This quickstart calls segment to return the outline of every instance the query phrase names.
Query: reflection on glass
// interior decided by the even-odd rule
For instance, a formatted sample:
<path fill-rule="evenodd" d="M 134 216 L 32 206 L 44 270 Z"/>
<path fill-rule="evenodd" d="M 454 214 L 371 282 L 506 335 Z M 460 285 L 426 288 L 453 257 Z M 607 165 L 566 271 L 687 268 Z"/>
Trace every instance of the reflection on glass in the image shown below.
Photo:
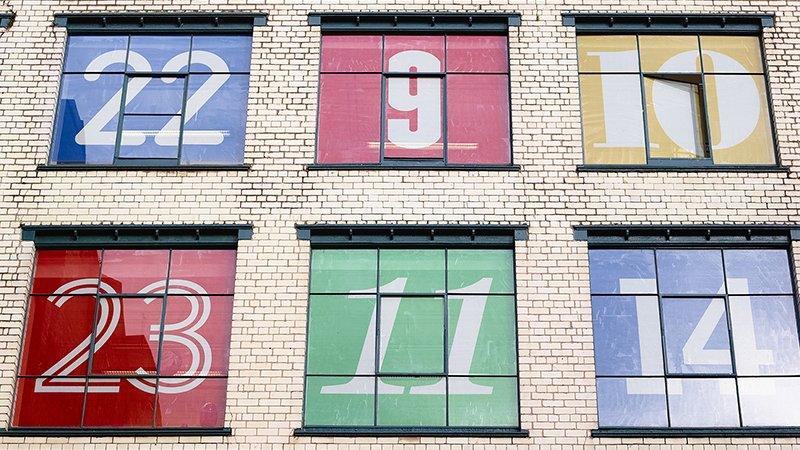
<path fill-rule="evenodd" d="M 667 427 L 667 413 L 665 387 L 665 382 L 663 378 L 599 378 L 597 382 L 598 418 L 600 427 Z"/>
<path fill-rule="evenodd" d="M 679 379 L 669 379 L 667 384 L 670 424 L 674 427 L 735 427 L 739 425 L 738 407 L 735 380 L 731 378 L 719 379 L 704 379 L 683 378 Z"/>
<path fill-rule="evenodd" d="M 309 316 L 306 373 L 311 374 L 373 374 L 375 363 L 375 336 L 376 332 L 374 314 L 376 302 L 375 296 L 362 294 L 360 295 L 311 295 L 309 301 Z"/>
<path fill-rule="evenodd" d="M 800 408 L 796 408 L 800 401 L 800 378 L 769 377 L 771 378 L 739 378 L 738 383 L 743 426 L 800 426 Z"/>
<path fill-rule="evenodd" d="M 730 296 L 730 310 L 735 353 L 738 373 L 742 375 L 760 375 L 765 374 L 800 375 L 800 344 L 798 340 L 797 321 L 794 300 L 791 296 L 774 297 L 770 296 L 751 297 L 747 296 Z"/>
<path fill-rule="evenodd" d="M 658 277 L 659 289 L 662 294 L 725 294 L 723 277 L 721 252 L 717 250 L 657 250 Z"/>
<path fill-rule="evenodd" d="M 394 250 L 390 249 L 380 251 L 380 292 L 385 293 L 397 292 L 416 293 L 441 293 L 445 287 L 445 253 L 444 249 L 430 250 Z M 405 283 L 397 283 L 398 278 L 405 279 Z"/>
<path fill-rule="evenodd" d="M 304 417 L 304 426 L 324 425 L 343 426 L 374 425 L 375 377 L 310 377 L 306 378 Z M 345 384 L 354 380 L 359 389 L 347 394 L 330 394 L 322 393 L 325 387 Z"/>
<path fill-rule="evenodd" d="M 448 399 L 449 426 L 475 426 L 518 427 L 519 423 L 517 407 L 517 382 L 515 378 L 503 378 L 481 377 L 479 378 L 469 378 L 470 382 L 491 388 L 491 394 L 473 395 L 454 392 L 451 388 Z M 459 382 L 460 378 L 449 378 L 450 386 Z"/>
<path fill-rule="evenodd" d="M 675 73 L 701 73 L 700 55 L 697 36 L 687 35 L 639 35 L 639 44 L 642 72 Z"/>
<path fill-rule="evenodd" d="M 379 341 L 380 355 L 380 371 L 386 373 L 442 373 L 444 369 L 444 300 L 440 297 L 404 297 L 380 297 L 380 337 Z"/>
<path fill-rule="evenodd" d="M 724 256 L 728 290 L 732 294 L 792 294 L 792 286 L 788 256 L 786 250 L 772 249 L 744 250 L 732 249 L 723 251 Z"/>
<path fill-rule="evenodd" d="M 377 426 L 445 426 L 446 402 L 444 379 L 428 377 L 380 377 L 382 383 L 379 388 L 377 407 Z M 421 390 L 428 393 L 425 395 L 420 395 Z"/>
<path fill-rule="evenodd" d="M 614 36 L 604 35 L 583 35 L 577 37 L 578 57 L 579 72 L 601 72 L 605 73 L 614 72 L 639 72 L 639 58 L 637 47 L 636 36 L 630 35 L 618 35 Z"/>
<path fill-rule="evenodd" d="M 699 37 L 703 55 L 704 72 L 709 73 L 762 73 L 763 69 L 760 39 L 756 36 L 743 36 L 727 35 L 723 36 L 705 35 Z"/>
<path fill-rule="evenodd" d="M 592 294 L 656 294 L 656 274 L 653 250 L 589 250 L 590 285 Z"/>
<path fill-rule="evenodd" d="M 625 297 L 621 296 L 592 296 L 593 329 L 595 353 L 595 366 L 597 375 L 605 376 L 614 375 L 660 375 L 664 373 L 662 356 L 658 296 L 648 296 Z"/>

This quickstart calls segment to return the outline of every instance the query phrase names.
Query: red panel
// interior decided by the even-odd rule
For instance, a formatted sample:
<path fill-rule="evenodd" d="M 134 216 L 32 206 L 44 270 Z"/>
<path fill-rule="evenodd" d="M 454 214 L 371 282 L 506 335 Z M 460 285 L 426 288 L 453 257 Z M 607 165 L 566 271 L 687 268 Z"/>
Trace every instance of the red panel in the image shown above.
<path fill-rule="evenodd" d="M 208 297 L 204 299 L 200 296 L 169 296 L 167 302 L 165 333 L 162 353 L 161 376 L 216 376 L 227 375 L 229 356 L 233 301 L 232 297 Z M 207 371 L 202 370 L 207 367 Z"/>
<path fill-rule="evenodd" d="M 322 74 L 320 78 L 320 88 L 317 162 L 325 164 L 348 163 L 379 163 L 381 75 L 358 75 Z"/>
<path fill-rule="evenodd" d="M 114 393 L 100 392 L 88 392 L 86 400 L 86 410 L 84 416 L 83 427 L 152 427 L 154 422 L 154 405 L 155 395 L 144 391 L 134 386 L 128 380 L 124 379 L 119 382 L 119 392 Z M 154 380 L 149 380 L 152 385 Z"/>
<path fill-rule="evenodd" d="M 424 158 L 443 158 L 442 120 L 443 116 L 443 84 L 440 78 L 405 78 L 391 77 L 386 80 L 386 130 L 384 148 L 385 158 L 407 158 L 411 159 Z"/>
<path fill-rule="evenodd" d="M 17 427 L 76 427 L 80 426 L 84 397 L 84 392 L 61 392 L 35 393 L 36 378 L 19 378 L 17 382 L 16 396 L 12 424 Z"/>
<path fill-rule="evenodd" d="M 508 42 L 506 36 L 475 36 L 453 35 L 447 37 L 447 72 L 461 72 L 508 73 Z"/>
<path fill-rule="evenodd" d="M 444 69 L 444 36 L 385 36 L 384 65 L 384 69 L 389 72 L 442 72 Z M 395 55 L 405 51 L 412 51 L 425 52 L 434 56 L 439 61 L 438 68 L 428 66 L 429 58 L 412 57 L 408 59 L 404 58 L 395 58 Z M 424 66 L 411 65 L 404 63 L 409 60 L 424 63 Z"/>
<path fill-rule="evenodd" d="M 508 77 L 504 75 L 448 75 L 448 162 L 455 164 L 510 164 L 510 139 Z"/>
<path fill-rule="evenodd" d="M 232 295 L 234 291 L 236 264 L 236 250 L 173 250 L 170 265 L 170 285 L 169 289 L 172 293 L 177 289 L 184 289 L 184 284 L 180 280 L 186 280 L 199 285 L 207 294 L 227 294 Z"/>
<path fill-rule="evenodd" d="M 172 427 L 191 427 L 218 428 L 224 426 L 227 378 L 209 378 L 202 380 L 201 384 L 186 392 L 174 394 L 164 392 L 170 385 L 167 379 L 160 379 L 157 407 L 159 419 L 155 426 Z"/>
<path fill-rule="evenodd" d="M 106 250 L 103 255 L 102 276 L 103 281 L 113 286 L 120 286 L 117 293 L 137 293 L 152 283 L 166 280 L 169 257 L 169 250 Z"/>
<path fill-rule="evenodd" d="M 381 58 L 382 36 L 366 35 L 323 35 L 321 49 L 321 72 L 381 72 Z"/>
<path fill-rule="evenodd" d="M 158 355 L 159 338 L 163 299 L 159 298 L 146 299 L 142 298 L 135 298 L 113 299 L 105 298 L 100 300 L 102 306 L 98 311 L 98 323 L 104 309 L 108 309 L 108 315 L 112 317 L 116 311 L 119 317 L 117 326 L 107 334 L 104 330 L 99 330 L 95 339 L 96 345 L 104 344 L 95 350 L 92 365 L 92 374 L 113 375 L 121 376 L 143 374 L 139 369 L 143 370 L 148 375 L 155 375 Z M 107 340 L 103 337 L 108 334 Z"/>
<path fill-rule="evenodd" d="M 97 250 L 39 250 L 37 254 L 32 290 L 33 294 L 51 294 L 68 282 L 75 280 L 87 278 L 96 280 L 100 272 L 101 251 Z"/>

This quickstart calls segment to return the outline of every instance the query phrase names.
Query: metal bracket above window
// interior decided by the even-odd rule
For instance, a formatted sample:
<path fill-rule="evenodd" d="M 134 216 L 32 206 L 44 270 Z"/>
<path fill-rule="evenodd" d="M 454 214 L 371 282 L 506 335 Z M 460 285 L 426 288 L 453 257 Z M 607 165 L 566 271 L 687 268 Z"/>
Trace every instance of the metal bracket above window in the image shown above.
<path fill-rule="evenodd" d="M 267 14 L 221 13 L 190 13 L 172 14 L 150 13 L 86 14 L 55 14 L 53 25 L 57 27 L 65 27 L 71 32 L 189 32 L 236 32 L 251 31 L 256 26 L 265 26 L 267 22 Z"/>
<path fill-rule="evenodd" d="M 574 238 L 578 241 L 585 241 L 592 245 L 635 246 L 639 245 L 658 246 L 696 246 L 725 244 L 744 245 L 777 245 L 784 246 L 793 240 L 800 240 L 800 226 L 784 225 L 770 225 L 759 224 L 755 225 L 633 225 L 629 226 L 621 225 L 574 226 Z"/>
<path fill-rule="evenodd" d="M 671 34 L 685 32 L 689 33 L 706 32 L 759 33 L 764 28 L 775 26 L 775 16 L 771 14 L 639 14 L 627 14 L 563 13 L 562 22 L 564 26 L 575 27 L 578 32 L 593 32 L 612 33 L 616 32 L 635 33 L 656 33 L 665 32 Z"/>
<path fill-rule="evenodd" d="M 0 13 L 0 28 L 9 28 L 12 23 L 14 18 L 14 14 L 12 13 Z"/>
<path fill-rule="evenodd" d="M 454 31 L 461 33 L 506 32 L 511 26 L 520 26 L 522 17 L 516 13 L 424 13 L 413 13 L 310 13 L 308 17 L 308 25 L 321 27 L 322 31 L 352 31 L 375 32 L 408 31 L 435 33 Z"/>
<path fill-rule="evenodd" d="M 395 245 L 430 246 L 445 245 L 484 246 L 488 245 L 513 246 L 514 242 L 528 240 L 528 224 L 512 225 L 413 225 L 406 224 L 384 225 L 311 224 L 313 225 L 296 225 L 298 239 L 311 241 L 312 245 Z"/>
<path fill-rule="evenodd" d="M 106 225 L 96 226 L 92 225 L 34 226 L 22 225 L 22 240 L 31 241 L 39 248 L 85 248 L 100 247 L 104 248 L 157 247 L 236 247 L 239 240 L 251 239 L 253 232 L 252 225 Z"/>

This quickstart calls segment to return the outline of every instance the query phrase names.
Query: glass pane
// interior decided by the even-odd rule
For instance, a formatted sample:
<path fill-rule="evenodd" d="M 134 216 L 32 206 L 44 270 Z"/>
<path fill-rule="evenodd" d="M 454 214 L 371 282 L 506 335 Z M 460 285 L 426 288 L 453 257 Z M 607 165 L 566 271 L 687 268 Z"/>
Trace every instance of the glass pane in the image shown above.
<path fill-rule="evenodd" d="M 377 426 L 445 426 L 446 407 L 445 396 L 445 382 L 443 378 L 421 378 L 382 377 L 379 392 L 377 410 Z"/>
<path fill-rule="evenodd" d="M 177 158 L 178 154 L 177 142 L 172 143 L 162 142 L 160 138 L 164 135 L 163 131 L 173 117 L 179 120 L 179 116 L 143 115 L 125 115 L 122 125 L 123 131 L 118 156 L 120 158 L 151 158 L 172 159 Z"/>
<path fill-rule="evenodd" d="M 84 393 L 73 379 L 57 378 L 51 380 L 57 385 L 69 384 L 76 387 L 79 392 L 37 392 L 37 384 L 41 383 L 46 379 L 24 378 L 17 378 L 12 425 L 16 427 L 60 427 L 71 428 L 80 426 L 84 400 Z M 85 385 L 84 381 L 80 378 L 80 385 Z"/>
<path fill-rule="evenodd" d="M 728 290 L 730 294 L 791 294 L 793 289 L 787 252 L 783 250 L 758 249 L 760 250 L 723 250 Z"/>
<path fill-rule="evenodd" d="M 579 75 L 580 87 L 581 115 L 583 127 L 583 139 L 586 164 L 646 164 L 646 158 L 643 115 L 642 111 L 641 83 L 639 75 Z"/>
<path fill-rule="evenodd" d="M 667 384 L 669 399 L 669 407 L 670 423 L 672 427 L 739 427 L 738 405 L 735 380 L 731 379 L 668 379 Z"/>
<path fill-rule="evenodd" d="M 598 419 L 600 427 L 667 427 L 667 411 L 664 378 L 600 378 L 597 382 Z"/>
<path fill-rule="evenodd" d="M 92 279 L 97 280 L 100 273 L 101 250 L 37 250 L 32 289 L 32 294 L 49 294 L 57 292 L 66 284 L 81 279 Z M 89 282 L 81 287 L 84 294 L 93 294 L 97 292 L 97 284 Z M 94 288 L 86 291 L 87 287 Z"/>
<path fill-rule="evenodd" d="M 589 264 L 591 293 L 596 294 L 653 294 L 657 293 L 654 255 L 652 250 L 589 250 Z"/>
<path fill-rule="evenodd" d="M 311 293 L 348 293 L 357 291 L 374 293 L 377 288 L 377 250 L 313 250 L 311 261 Z"/>
<path fill-rule="evenodd" d="M 384 41 L 384 67 L 387 72 L 442 72 L 444 68 L 444 36 L 407 36 L 385 36 Z"/>
<path fill-rule="evenodd" d="M 519 426 L 517 393 L 518 393 L 516 378 L 492 378 L 488 377 L 472 378 L 452 377 L 448 379 L 449 387 L 448 405 L 449 411 L 449 426 L 482 426 L 515 427 Z M 462 381 L 468 381 L 485 389 L 479 391 L 460 388 Z"/>
<path fill-rule="evenodd" d="M 372 72 L 381 73 L 382 36 L 358 35 L 323 35 L 321 43 L 321 72 Z"/>
<path fill-rule="evenodd" d="M 724 298 L 662 298 L 662 305 L 668 372 L 682 374 L 705 373 L 732 373 L 731 358 L 725 302 Z"/>
<path fill-rule="evenodd" d="M 192 379 L 192 383 L 200 380 L 200 384 L 185 392 L 176 393 L 171 390 L 175 388 L 170 382 L 175 380 L 161 378 L 159 382 L 159 388 L 155 422 L 156 427 L 179 427 L 220 428 L 224 426 L 227 378 Z"/>
<path fill-rule="evenodd" d="M 450 35 L 446 37 L 447 43 L 446 49 L 447 53 L 447 72 L 459 72 L 508 73 L 508 40 L 507 36 L 478 35 L 474 36 L 462 35 Z"/>
<path fill-rule="evenodd" d="M 193 37 L 192 46 L 192 57 L 191 72 L 249 72 L 252 47 L 252 36 L 242 35 L 197 35 Z M 213 57 L 203 54 L 207 52 L 213 55 Z M 221 59 L 222 63 L 217 62 L 217 58 Z"/>
<path fill-rule="evenodd" d="M 671 158 L 692 159 L 705 158 L 707 142 L 703 93 L 700 87 L 700 78 L 689 80 L 670 80 L 645 77 L 644 82 L 647 103 L 648 135 L 650 143 L 650 154 L 652 158 Z"/>
<path fill-rule="evenodd" d="M 145 113 L 154 114 L 180 114 L 183 106 L 184 78 L 150 77 L 135 77 L 129 78 L 126 99 L 125 112 L 141 114 Z M 142 83 L 146 83 L 139 92 L 138 88 Z"/>
<path fill-rule="evenodd" d="M 511 294 L 515 293 L 514 274 L 514 255 L 512 250 L 448 250 L 448 293 L 475 294 L 483 293 L 502 294 Z"/>
<path fill-rule="evenodd" d="M 739 378 L 738 382 L 742 421 L 742 426 L 800 426 L 800 409 L 796 406 L 800 401 L 800 378 L 774 378 Z"/>
<path fill-rule="evenodd" d="M 408 78 L 392 77 L 386 79 L 386 140 L 384 144 L 384 154 L 386 158 L 443 158 L 442 128 L 443 106 L 443 84 L 441 78 L 412 77 Z"/>
<path fill-rule="evenodd" d="M 133 35 L 130 39 L 130 48 L 129 63 L 135 71 L 154 72 L 186 72 L 188 68 L 188 53 L 190 48 L 191 36 L 185 35 Z M 137 52 L 148 64 L 148 68 L 143 65 L 137 66 L 136 61 Z"/>
<path fill-rule="evenodd" d="M 775 164 L 774 145 L 765 80 L 763 76 L 738 75 L 714 75 L 705 77 L 707 105 L 712 149 L 715 163 L 726 164 Z"/>
<path fill-rule="evenodd" d="M 139 293 L 147 287 L 147 292 L 163 292 L 165 286 L 169 256 L 169 250 L 105 250 L 103 257 L 102 276 L 104 282 L 114 288 L 116 293 Z"/>
<path fill-rule="evenodd" d="M 514 296 L 476 296 L 455 294 L 448 296 L 448 373 L 455 375 L 513 375 L 517 373 L 516 345 L 516 324 Z M 462 381 L 469 383 L 469 379 L 463 377 Z"/>
<path fill-rule="evenodd" d="M 619 296 L 592 296 L 593 329 L 595 356 L 595 368 L 597 375 L 663 375 L 662 341 L 658 297 L 652 296 L 625 297 Z"/>
<path fill-rule="evenodd" d="M 159 346 L 159 331 L 161 324 L 163 301 L 158 296 L 149 299 L 137 298 L 102 298 L 98 300 L 97 325 L 95 333 L 95 349 L 92 360 L 91 374 L 128 376 L 133 375 L 156 375 Z"/>
<path fill-rule="evenodd" d="M 794 298 L 789 296 L 775 297 L 758 296 L 760 297 L 730 296 L 730 310 L 737 369 L 737 374 L 744 375 L 777 374 L 786 375 L 800 375 L 800 344 L 798 340 L 797 322 L 795 309 Z"/>
<path fill-rule="evenodd" d="M 447 149 L 447 161 L 454 164 L 511 164 L 508 79 L 507 75 L 450 75 L 447 79 L 447 134 L 448 138 Z"/>
<path fill-rule="evenodd" d="M 247 117 L 249 75 L 207 75 L 191 74 L 188 81 L 188 94 L 181 152 L 181 164 L 242 164 L 243 160 Z M 178 131 L 180 119 L 173 119 L 169 130 Z"/>
<path fill-rule="evenodd" d="M 309 317 L 306 372 L 310 374 L 373 374 L 375 363 L 375 339 L 376 335 L 375 318 L 376 298 L 372 295 L 311 295 L 309 302 Z"/>
<path fill-rule="evenodd" d="M 113 162 L 115 145 L 117 137 L 118 113 L 121 102 L 121 94 L 123 82 L 123 75 L 68 75 L 63 75 L 53 138 L 52 162 L 60 164 L 109 164 Z M 109 105 L 108 113 L 99 113 L 105 105 Z"/>
<path fill-rule="evenodd" d="M 383 297 L 380 300 L 380 322 L 379 326 L 380 342 L 380 371 L 384 373 L 440 373 L 444 371 L 444 299 L 437 297 L 407 297 L 403 298 Z"/>
<path fill-rule="evenodd" d="M 124 71 L 128 41 L 128 36 L 102 35 L 91 35 L 83 36 L 69 35 L 67 44 L 64 67 L 64 72 L 119 72 Z"/>
<path fill-rule="evenodd" d="M 129 381 L 134 379 L 123 379 L 119 384 L 119 392 L 89 392 L 86 397 L 86 401 L 83 425 L 85 427 L 152 427 L 154 423 L 154 415 L 155 395 L 144 391 L 136 387 Z M 152 386 L 156 383 L 154 379 L 146 379 L 147 383 Z"/>
<path fill-rule="evenodd" d="M 636 36 L 630 35 L 585 35 L 577 37 L 579 72 L 639 72 L 639 58 L 637 47 Z"/>
<path fill-rule="evenodd" d="M 380 159 L 380 120 L 381 98 L 381 75 L 355 75 L 321 74 L 320 79 L 317 163 L 378 163 Z"/>
<path fill-rule="evenodd" d="M 236 250 L 210 250 L 173 250 L 171 254 L 170 269 L 170 283 L 169 290 L 176 293 L 186 289 L 186 284 L 196 284 L 195 288 L 197 292 L 218 295 L 233 295 L 236 275 Z"/>
<path fill-rule="evenodd" d="M 640 35 L 639 44 L 642 72 L 676 73 L 700 73 L 701 67 L 697 36 L 685 35 L 681 36 L 675 35 Z"/>
<path fill-rule="evenodd" d="M 721 252 L 717 250 L 656 250 L 658 269 L 658 277 L 659 289 L 662 294 L 724 294 L 725 290 L 723 278 Z"/>
<path fill-rule="evenodd" d="M 375 382 L 373 377 L 306 377 L 304 426 L 326 425 L 345 426 L 374 425 L 374 402 Z M 349 389 L 331 389 L 346 385 Z"/>
<path fill-rule="evenodd" d="M 717 36 L 708 35 L 700 37 L 700 43 L 704 59 L 703 64 L 705 73 L 763 73 L 763 68 L 760 38 L 753 36 Z"/>
<path fill-rule="evenodd" d="M 380 250 L 380 292 L 385 293 L 442 293 L 445 288 L 445 250 Z"/>

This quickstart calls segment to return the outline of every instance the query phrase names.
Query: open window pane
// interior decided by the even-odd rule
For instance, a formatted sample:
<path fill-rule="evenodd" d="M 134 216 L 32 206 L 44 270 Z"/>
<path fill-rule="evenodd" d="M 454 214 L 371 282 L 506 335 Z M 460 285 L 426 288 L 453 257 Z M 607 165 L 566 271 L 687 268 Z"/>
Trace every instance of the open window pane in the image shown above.
<path fill-rule="evenodd" d="M 340 163 L 378 163 L 380 159 L 380 139 L 381 79 L 380 75 L 321 74 L 320 79 L 320 87 L 317 162 L 333 164 Z"/>
<path fill-rule="evenodd" d="M 597 375 L 603 376 L 648 375 L 660 375 L 664 374 L 662 354 L 662 341 L 658 297 L 654 296 L 592 296 L 593 329 L 595 353 L 595 368 Z"/>
<path fill-rule="evenodd" d="M 645 77 L 644 81 L 648 119 L 648 131 L 651 158 L 701 159 L 708 157 L 706 149 L 708 140 L 706 131 L 704 99 L 700 76 L 687 76 L 673 79 Z"/>

